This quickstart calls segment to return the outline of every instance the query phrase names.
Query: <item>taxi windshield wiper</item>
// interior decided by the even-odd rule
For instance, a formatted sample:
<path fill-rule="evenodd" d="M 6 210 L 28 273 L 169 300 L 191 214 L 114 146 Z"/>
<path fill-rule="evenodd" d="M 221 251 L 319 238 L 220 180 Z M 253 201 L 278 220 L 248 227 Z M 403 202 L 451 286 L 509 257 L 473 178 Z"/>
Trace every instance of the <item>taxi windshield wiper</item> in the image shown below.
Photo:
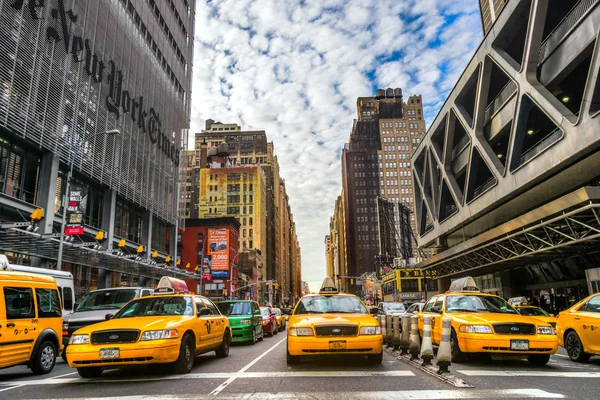
<path fill-rule="evenodd" d="M 447 311 L 449 312 L 479 312 L 479 311 L 474 309 L 458 308 L 452 308 Z"/>

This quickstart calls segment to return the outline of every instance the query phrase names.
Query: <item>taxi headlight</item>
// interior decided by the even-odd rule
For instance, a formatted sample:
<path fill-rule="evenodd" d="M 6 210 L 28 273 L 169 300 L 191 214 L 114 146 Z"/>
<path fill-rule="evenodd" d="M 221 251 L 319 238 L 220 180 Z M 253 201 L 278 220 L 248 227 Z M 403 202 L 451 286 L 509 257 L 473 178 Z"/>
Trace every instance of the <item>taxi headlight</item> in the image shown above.
<path fill-rule="evenodd" d="M 364 326 L 360 328 L 360 335 L 377 335 L 381 334 L 381 328 L 378 326 Z"/>
<path fill-rule="evenodd" d="M 538 326 L 537 329 L 537 333 L 540 334 L 556 334 L 555 329 L 550 326 Z"/>
<path fill-rule="evenodd" d="M 177 338 L 178 334 L 177 330 L 171 329 L 167 329 L 169 330 L 161 330 L 147 331 L 142 334 L 141 340 L 144 341 L 153 340 L 166 339 Z"/>
<path fill-rule="evenodd" d="M 290 328 L 289 332 L 290 336 L 314 336 L 312 328 Z"/>
<path fill-rule="evenodd" d="M 79 334 L 77 335 L 72 335 L 69 341 L 69 345 L 85 344 L 89 344 L 90 342 L 89 335 L 85 334 Z"/>
<path fill-rule="evenodd" d="M 466 333 L 474 333 L 487 334 L 491 334 L 492 330 L 490 326 L 484 325 L 460 325 L 459 330 L 459 332 Z"/>
<path fill-rule="evenodd" d="M 240 320 L 239 324 L 240 323 L 242 325 L 248 325 L 252 323 L 253 322 L 249 319 L 245 319 L 247 320 Z"/>

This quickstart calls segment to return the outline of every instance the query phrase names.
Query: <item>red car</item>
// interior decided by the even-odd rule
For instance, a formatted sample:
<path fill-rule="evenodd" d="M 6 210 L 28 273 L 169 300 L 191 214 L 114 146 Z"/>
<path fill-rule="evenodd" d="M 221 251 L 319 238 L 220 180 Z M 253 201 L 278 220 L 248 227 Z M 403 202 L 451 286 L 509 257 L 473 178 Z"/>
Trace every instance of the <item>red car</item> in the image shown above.
<path fill-rule="evenodd" d="M 263 329 L 264 333 L 271 338 L 273 335 L 278 333 L 277 320 L 276 315 L 270 307 L 260 307 L 261 315 L 262 315 Z"/>

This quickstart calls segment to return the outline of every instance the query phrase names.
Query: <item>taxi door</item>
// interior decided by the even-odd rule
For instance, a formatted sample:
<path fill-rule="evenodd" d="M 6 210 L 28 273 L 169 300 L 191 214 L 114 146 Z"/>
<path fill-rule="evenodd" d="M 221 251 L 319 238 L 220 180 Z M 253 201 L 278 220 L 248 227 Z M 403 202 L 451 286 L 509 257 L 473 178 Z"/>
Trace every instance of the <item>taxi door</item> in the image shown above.
<path fill-rule="evenodd" d="M 226 318 L 220 312 L 214 303 L 209 299 L 203 298 L 204 303 L 205 303 L 207 308 L 211 309 L 211 320 L 210 318 L 211 333 L 213 338 L 213 342 L 216 346 L 221 344 L 226 324 Z"/>
<path fill-rule="evenodd" d="M 431 319 L 432 341 L 435 345 L 441 343 L 442 331 L 442 322 L 444 307 L 444 296 L 439 296 L 435 302 L 430 313 Z"/>
<path fill-rule="evenodd" d="M 600 351 L 600 295 L 590 298 L 586 304 L 582 307 L 580 309 L 574 317 L 576 326 L 578 324 L 577 331 L 583 343 L 585 349 L 591 352 L 598 354 Z"/>
<path fill-rule="evenodd" d="M 213 342 L 212 335 L 210 332 L 210 325 L 209 316 L 199 316 L 200 309 L 207 307 L 200 296 L 194 296 L 194 301 L 196 308 L 196 321 L 195 325 L 196 341 L 196 348 L 202 352 L 207 350 L 213 346 Z"/>
<path fill-rule="evenodd" d="M 2 294 L 5 314 L 1 324 L 0 333 L 2 358 L 0 356 L 0 367 L 9 366 L 28 362 L 37 336 L 36 329 L 37 323 L 36 310 L 32 288 L 26 287 L 19 287 L 18 285 L 4 286 Z"/>

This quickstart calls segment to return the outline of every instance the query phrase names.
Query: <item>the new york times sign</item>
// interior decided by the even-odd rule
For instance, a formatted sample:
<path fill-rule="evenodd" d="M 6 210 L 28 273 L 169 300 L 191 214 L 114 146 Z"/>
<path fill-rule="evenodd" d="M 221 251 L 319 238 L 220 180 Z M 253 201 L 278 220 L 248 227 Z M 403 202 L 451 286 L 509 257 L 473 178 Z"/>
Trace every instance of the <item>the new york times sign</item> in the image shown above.
<path fill-rule="evenodd" d="M 51 43 L 64 46 L 66 54 L 72 57 L 73 62 L 82 64 L 85 72 L 96 83 L 102 83 L 105 78 L 109 86 L 109 92 L 105 99 L 105 104 L 109 112 L 117 117 L 128 114 L 134 123 L 137 123 L 139 130 L 148 135 L 151 141 L 156 146 L 178 166 L 180 162 L 180 150 L 163 131 L 159 113 L 152 107 L 146 108 L 143 96 L 137 96 L 128 90 L 123 81 L 123 73 L 113 60 L 103 61 L 100 55 L 92 51 L 92 45 L 89 39 L 80 36 L 72 35 L 72 26 L 77 23 L 78 17 L 73 11 L 65 8 L 64 0 L 54 0 L 52 6 L 48 4 L 52 1 L 40 0 L 13 0 L 12 7 L 20 12 L 25 7 L 29 10 L 29 14 L 34 21 L 43 18 L 45 6 L 52 7 L 50 16 L 54 22 L 54 26 L 48 26 L 46 30 L 46 37 Z"/>

